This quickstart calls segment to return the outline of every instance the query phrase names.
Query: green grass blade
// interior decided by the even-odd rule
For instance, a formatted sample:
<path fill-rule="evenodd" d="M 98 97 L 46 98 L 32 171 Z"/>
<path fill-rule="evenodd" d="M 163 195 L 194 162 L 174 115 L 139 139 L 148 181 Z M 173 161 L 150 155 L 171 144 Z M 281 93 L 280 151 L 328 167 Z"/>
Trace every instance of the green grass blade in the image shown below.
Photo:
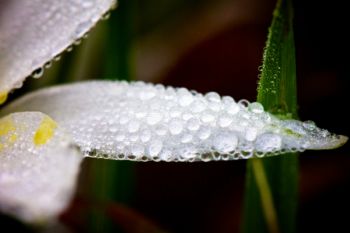
<path fill-rule="evenodd" d="M 285 233 L 291 233 L 296 232 L 296 218 L 297 202 L 298 180 L 298 157 L 294 154 L 287 154 L 285 155 L 261 160 L 263 173 L 266 177 L 267 185 L 267 190 L 263 190 L 258 184 L 261 177 L 257 177 L 255 160 L 248 161 L 247 167 L 246 188 L 242 231 L 245 233 L 271 232 L 276 230 L 268 221 L 266 206 L 269 191 L 273 202 L 271 207 L 276 215 L 276 223 L 280 232 Z M 293 16 L 291 1 L 278 1 L 276 8 L 273 15 L 273 20 L 269 32 L 263 59 L 263 63 L 259 83 L 257 101 L 261 102 L 268 111 L 284 118 L 297 118 L 296 77 L 295 52 L 292 20 Z"/>

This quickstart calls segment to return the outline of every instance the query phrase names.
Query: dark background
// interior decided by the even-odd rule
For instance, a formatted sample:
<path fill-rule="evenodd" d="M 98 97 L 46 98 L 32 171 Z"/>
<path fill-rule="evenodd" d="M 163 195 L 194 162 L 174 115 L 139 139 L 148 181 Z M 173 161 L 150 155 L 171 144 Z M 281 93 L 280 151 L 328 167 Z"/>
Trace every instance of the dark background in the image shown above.
<path fill-rule="evenodd" d="M 165 1 L 147 0 L 138 0 L 136 5 L 134 41 L 135 78 L 153 82 L 160 82 L 167 85 L 182 86 L 202 92 L 215 91 L 223 95 L 233 96 L 236 100 L 241 99 L 256 100 L 256 94 L 258 71 L 275 1 L 243 0 L 219 0 L 214 2 L 205 0 L 171 0 Z M 128 187 L 129 191 L 125 191 L 127 198 L 108 202 L 115 211 L 108 216 L 116 226 L 139 224 L 132 219 L 145 219 L 154 225 L 173 233 L 201 232 L 205 233 L 214 232 L 221 233 L 238 232 L 242 214 L 246 161 L 199 163 L 133 163 L 125 161 L 115 161 L 121 169 L 134 171 L 125 180 L 134 182 L 127 184 L 115 184 L 119 192 L 123 192 L 119 187 Z M 307 1 L 295 0 L 294 4 L 295 10 L 295 33 L 297 64 L 298 94 L 299 115 L 301 120 L 313 120 L 321 127 L 340 134 L 350 135 L 348 110 L 350 106 L 348 102 L 349 84 L 349 15 L 346 1 Z M 298 232 L 349 232 L 348 220 L 350 205 L 350 147 L 348 143 L 340 149 L 328 151 L 308 151 L 300 154 L 300 183 L 298 221 Z M 63 220 L 76 232 L 88 232 L 86 214 L 76 209 L 83 209 L 94 201 L 85 198 L 84 191 L 79 191 L 69 210 L 63 216 Z M 82 171 L 80 190 L 95 189 L 86 182 L 86 170 Z M 18 223 L 7 220 L 8 224 L 17 229 Z M 89 168 L 90 159 L 84 165 Z M 131 230 L 126 232 L 148 232 L 140 231 Z M 126 214 L 129 210 L 133 211 L 130 215 Z M 90 72 L 90 78 L 95 76 Z"/>

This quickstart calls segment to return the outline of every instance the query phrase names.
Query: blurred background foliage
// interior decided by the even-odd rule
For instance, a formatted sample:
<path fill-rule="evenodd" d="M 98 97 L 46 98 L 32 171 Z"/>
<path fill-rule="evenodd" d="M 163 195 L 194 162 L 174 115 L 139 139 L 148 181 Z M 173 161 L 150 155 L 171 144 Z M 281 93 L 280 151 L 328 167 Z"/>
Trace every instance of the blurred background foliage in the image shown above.
<path fill-rule="evenodd" d="M 28 91 L 57 83 L 63 83 L 86 79 L 123 79 L 142 80 L 190 88 L 201 92 L 216 91 L 222 95 L 230 95 L 237 99 L 255 100 L 257 83 L 258 67 L 261 63 L 264 44 L 275 4 L 274 0 L 213 0 L 120 0 L 118 9 L 113 11 L 109 20 L 100 22 L 73 51 L 64 53 L 59 62 L 54 62 L 51 68 L 46 70 L 44 77 L 38 80 L 30 79 L 16 95 L 20 95 Z M 219 233 L 238 232 L 241 221 L 246 161 L 202 163 L 133 163 L 122 161 L 93 161 L 88 159 L 84 163 L 76 196 L 69 209 L 62 216 L 62 221 L 74 232 L 128 232 L 132 233 L 151 232 L 215 232 Z M 348 18 L 344 2 L 337 0 L 332 2 L 295 0 L 294 4 L 295 10 L 295 35 L 296 43 L 299 115 L 302 120 L 313 119 L 319 126 L 341 134 L 350 135 L 349 115 L 346 111 L 349 85 L 349 37 L 346 33 Z M 300 180 L 298 220 L 298 232 L 339 232 L 348 228 L 347 212 L 350 207 L 350 169 L 349 144 L 334 151 L 307 151 L 300 156 Z M 6 225 L 23 229 L 11 219 L 1 222 L 2 229 Z M 96 167 L 109 167 L 97 172 Z"/>

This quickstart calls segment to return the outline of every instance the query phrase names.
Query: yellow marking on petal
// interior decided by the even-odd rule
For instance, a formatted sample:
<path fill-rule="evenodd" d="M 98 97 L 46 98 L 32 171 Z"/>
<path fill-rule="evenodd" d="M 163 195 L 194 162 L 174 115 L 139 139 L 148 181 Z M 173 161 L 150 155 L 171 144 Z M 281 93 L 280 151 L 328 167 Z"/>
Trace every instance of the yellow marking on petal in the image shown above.
<path fill-rule="evenodd" d="M 11 132 L 16 130 L 15 124 L 14 123 L 11 117 L 6 117 L 0 120 L 0 136 L 4 136 L 9 134 Z"/>
<path fill-rule="evenodd" d="M 11 145 L 12 144 L 17 140 L 17 135 L 15 134 L 13 134 L 9 137 L 8 141 Z"/>
<path fill-rule="evenodd" d="M 44 117 L 37 130 L 35 133 L 33 140 L 35 145 L 38 146 L 40 146 L 47 143 L 51 138 L 54 134 L 54 132 L 57 126 L 57 124 L 55 121 L 48 117 Z"/>
<path fill-rule="evenodd" d="M 7 99 L 8 95 L 8 92 L 4 91 L 2 92 L 0 92 L 0 105 L 4 103 Z"/>
<path fill-rule="evenodd" d="M 3 150 L 4 146 L 4 145 L 0 143 L 0 152 Z"/>

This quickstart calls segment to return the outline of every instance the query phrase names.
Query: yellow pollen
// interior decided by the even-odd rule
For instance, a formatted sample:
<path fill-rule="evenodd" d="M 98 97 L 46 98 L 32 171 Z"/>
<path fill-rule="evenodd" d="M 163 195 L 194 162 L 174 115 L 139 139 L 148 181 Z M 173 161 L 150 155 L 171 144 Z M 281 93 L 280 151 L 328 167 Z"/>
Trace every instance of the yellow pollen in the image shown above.
<path fill-rule="evenodd" d="M 13 144 L 17 139 L 17 135 L 16 134 L 12 134 L 9 138 L 8 140 L 10 144 Z"/>
<path fill-rule="evenodd" d="M 0 136 L 4 136 L 9 134 L 10 132 L 15 131 L 16 128 L 15 127 L 14 123 L 10 117 L 6 117 L 0 120 Z"/>
<path fill-rule="evenodd" d="M 57 126 L 57 124 L 55 121 L 48 117 L 44 117 L 37 130 L 35 133 L 33 140 L 35 145 L 38 146 L 45 144 L 49 141 L 54 134 L 54 132 Z"/>
<path fill-rule="evenodd" d="M 8 92 L 4 91 L 2 92 L 0 92 L 0 105 L 4 103 L 7 99 L 8 95 Z"/>

